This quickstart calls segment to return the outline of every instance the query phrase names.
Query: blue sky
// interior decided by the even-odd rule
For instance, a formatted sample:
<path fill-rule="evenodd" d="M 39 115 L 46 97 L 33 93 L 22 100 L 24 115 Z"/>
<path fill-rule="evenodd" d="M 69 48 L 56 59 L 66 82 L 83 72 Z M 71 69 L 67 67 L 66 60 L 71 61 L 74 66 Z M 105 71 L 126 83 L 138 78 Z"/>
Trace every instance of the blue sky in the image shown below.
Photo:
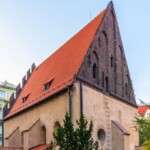
<path fill-rule="evenodd" d="M 94 17 L 103 9 L 105 8 L 109 1 L 110 0 L 12 0 L 0 0 L 0 71 L 0 81 L 8 80 L 10 82 L 16 84 L 21 81 L 21 79 L 24 75 L 29 67 L 34 61 L 37 65 L 46 58 L 60 46 L 69 38 L 86 24 Z M 150 1 L 148 0 L 136 1 L 138 0 L 114 0 L 115 9 L 117 14 L 119 24 L 126 55 L 135 91 L 136 97 L 148 102 L 150 101 L 150 58 L 149 60 L 150 52 Z"/>

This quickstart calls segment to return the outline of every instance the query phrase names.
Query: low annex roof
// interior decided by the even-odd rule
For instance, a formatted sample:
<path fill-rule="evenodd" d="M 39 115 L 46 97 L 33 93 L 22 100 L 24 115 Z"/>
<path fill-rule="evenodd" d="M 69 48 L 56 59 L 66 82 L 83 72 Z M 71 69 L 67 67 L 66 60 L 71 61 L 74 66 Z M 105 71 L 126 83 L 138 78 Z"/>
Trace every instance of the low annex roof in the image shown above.
<path fill-rule="evenodd" d="M 89 23 L 67 42 L 62 46 L 54 53 L 50 56 L 35 69 L 26 83 L 16 101 L 5 118 L 6 119 L 21 111 L 22 111 L 42 101 L 60 91 L 73 83 L 75 77 L 83 61 L 89 47 L 95 35 L 98 28 L 101 24 L 106 11 L 105 10 L 101 13 Z"/>

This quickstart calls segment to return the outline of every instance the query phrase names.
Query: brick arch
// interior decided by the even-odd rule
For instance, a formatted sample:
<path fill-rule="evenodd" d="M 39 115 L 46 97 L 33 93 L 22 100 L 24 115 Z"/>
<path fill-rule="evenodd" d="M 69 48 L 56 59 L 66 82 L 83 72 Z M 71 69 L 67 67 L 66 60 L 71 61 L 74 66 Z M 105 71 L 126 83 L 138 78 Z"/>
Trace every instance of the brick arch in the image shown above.
<path fill-rule="evenodd" d="M 99 67 L 100 69 L 99 64 L 99 59 L 98 55 L 96 51 L 93 51 L 92 55 L 93 59 L 92 68 L 92 75 L 93 79 L 95 79 L 98 84 L 99 82 Z"/>
<path fill-rule="evenodd" d="M 55 121 L 54 125 L 54 129 L 60 127 L 60 125 L 59 121 Z"/>
<path fill-rule="evenodd" d="M 99 48 L 101 53 L 102 64 L 107 66 L 108 60 L 107 61 L 108 57 L 107 58 L 108 54 L 108 39 L 107 32 L 103 30 L 104 31 L 100 32 L 99 38 L 100 36 L 101 47 Z"/>
<path fill-rule="evenodd" d="M 100 34 L 101 38 L 103 37 L 106 43 L 107 44 L 108 44 L 108 40 L 107 33 L 105 30 L 102 30 Z"/>
<path fill-rule="evenodd" d="M 46 130 L 46 126 L 44 125 L 43 124 L 41 128 L 42 132 L 43 140 L 43 144 L 46 144 L 47 140 L 46 142 L 46 135 L 47 131 Z"/>

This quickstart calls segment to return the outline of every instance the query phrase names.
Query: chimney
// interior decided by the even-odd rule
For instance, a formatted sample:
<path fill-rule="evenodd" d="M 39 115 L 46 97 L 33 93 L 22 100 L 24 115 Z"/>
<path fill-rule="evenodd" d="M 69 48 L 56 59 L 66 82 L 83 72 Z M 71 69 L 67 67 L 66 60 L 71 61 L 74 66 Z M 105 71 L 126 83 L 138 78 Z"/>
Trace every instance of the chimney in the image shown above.
<path fill-rule="evenodd" d="M 35 70 L 36 66 L 34 62 L 31 67 L 31 73 Z"/>
<path fill-rule="evenodd" d="M 22 79 L 22 86 L 23 88 L 26 83 L 27 79 L 26 78 L 26 74 Z"/>

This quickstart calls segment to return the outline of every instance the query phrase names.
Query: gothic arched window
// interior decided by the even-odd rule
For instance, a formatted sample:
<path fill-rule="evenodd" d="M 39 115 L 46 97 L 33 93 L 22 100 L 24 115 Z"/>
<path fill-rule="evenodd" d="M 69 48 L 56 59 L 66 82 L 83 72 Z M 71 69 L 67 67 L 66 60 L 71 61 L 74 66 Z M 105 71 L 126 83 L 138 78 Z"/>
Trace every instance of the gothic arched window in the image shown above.
<path fill-rule="evenodd" d="M 87 61 L 89 68 L 91 64 L 91 55 L 88 55 L 88 59 Z"/>
<path fill-rule="evenodd" d="M 93 73 L 93 78 L 96 79 L 97 75 L 97 66 L 95 62 L 93 65 L 92 71 Z"/>
<path fill-rule="evenodd" d="M 94 50 L 93 55 L 93 60 L 92 71 L 92 75 L 95 80 L 96 78 L 97 83 L 99 80 L 99 65 L 98 67 L 99 63 L 98 56 L 96 52 Z"/>
<path fill-rule="evenodd" d="M 105 144 L 106 137 L 106 133 L 104 129 L 99 129 L 97 133 L 98 138 L 103 146 L 104 142 Z"/>
<path fill-rule="evenodd" d="M 114 58 L 111 54 L 110 60 L 110 64 L 112 68 L 114 65 Z"/>
<path fill-rule="evenodd" d="M 105 77 L 105 86 L 107 93 L 109 90 L 109 81 L 108 77 Z"/>
<path fill-rule="evenodd" d="M 108 59 L 108 40 L 107 35 L 105 31 L 103 31 L 102 33 L 101 31 L 100 38 L 101 42 L 100 40 L 101 46 L 101 58 L 102 58 L 104 63 L 108 63 L 106 62 L 110 60 L 106 60 Z"/>
<path fill-rule="evenodd" d="M 128 85 L 129 84 L 125 83 L 125 94 L 127 97 L 128 93 Z"/>
<path fill-rule="evenodd" d="M 107 35 L 105 31 L 103 31 L 101 37 L 102 37 L 102 41 L 105 42 L 106 46 L 108 44 L 108 40 Z"/>
<path fill-rule="evenodd" d="M 42 126 L 42 135 L 44 144 L 46 144 L 46 127 L 44 126 Z"/>
<path fill-rule="evenodd" d="M 104 72 L 102 72 L 102 85 L 103 89 L 105 86 L 105 82 L 104 79 L 105 81 L 104 76 Z"/>
<path fill-rule="evenodd" d="M 98 44 L 100 48 L 101 46 L 101 38 L 99 36 L 98 40 Z"/>
<path fill-rule="evenodd" d="M 53 134 L 56 135 L 58 134 L 58 130 L 61 126 L 59 122 L 57 120 L 54 124 L 54 129 Z"/>

